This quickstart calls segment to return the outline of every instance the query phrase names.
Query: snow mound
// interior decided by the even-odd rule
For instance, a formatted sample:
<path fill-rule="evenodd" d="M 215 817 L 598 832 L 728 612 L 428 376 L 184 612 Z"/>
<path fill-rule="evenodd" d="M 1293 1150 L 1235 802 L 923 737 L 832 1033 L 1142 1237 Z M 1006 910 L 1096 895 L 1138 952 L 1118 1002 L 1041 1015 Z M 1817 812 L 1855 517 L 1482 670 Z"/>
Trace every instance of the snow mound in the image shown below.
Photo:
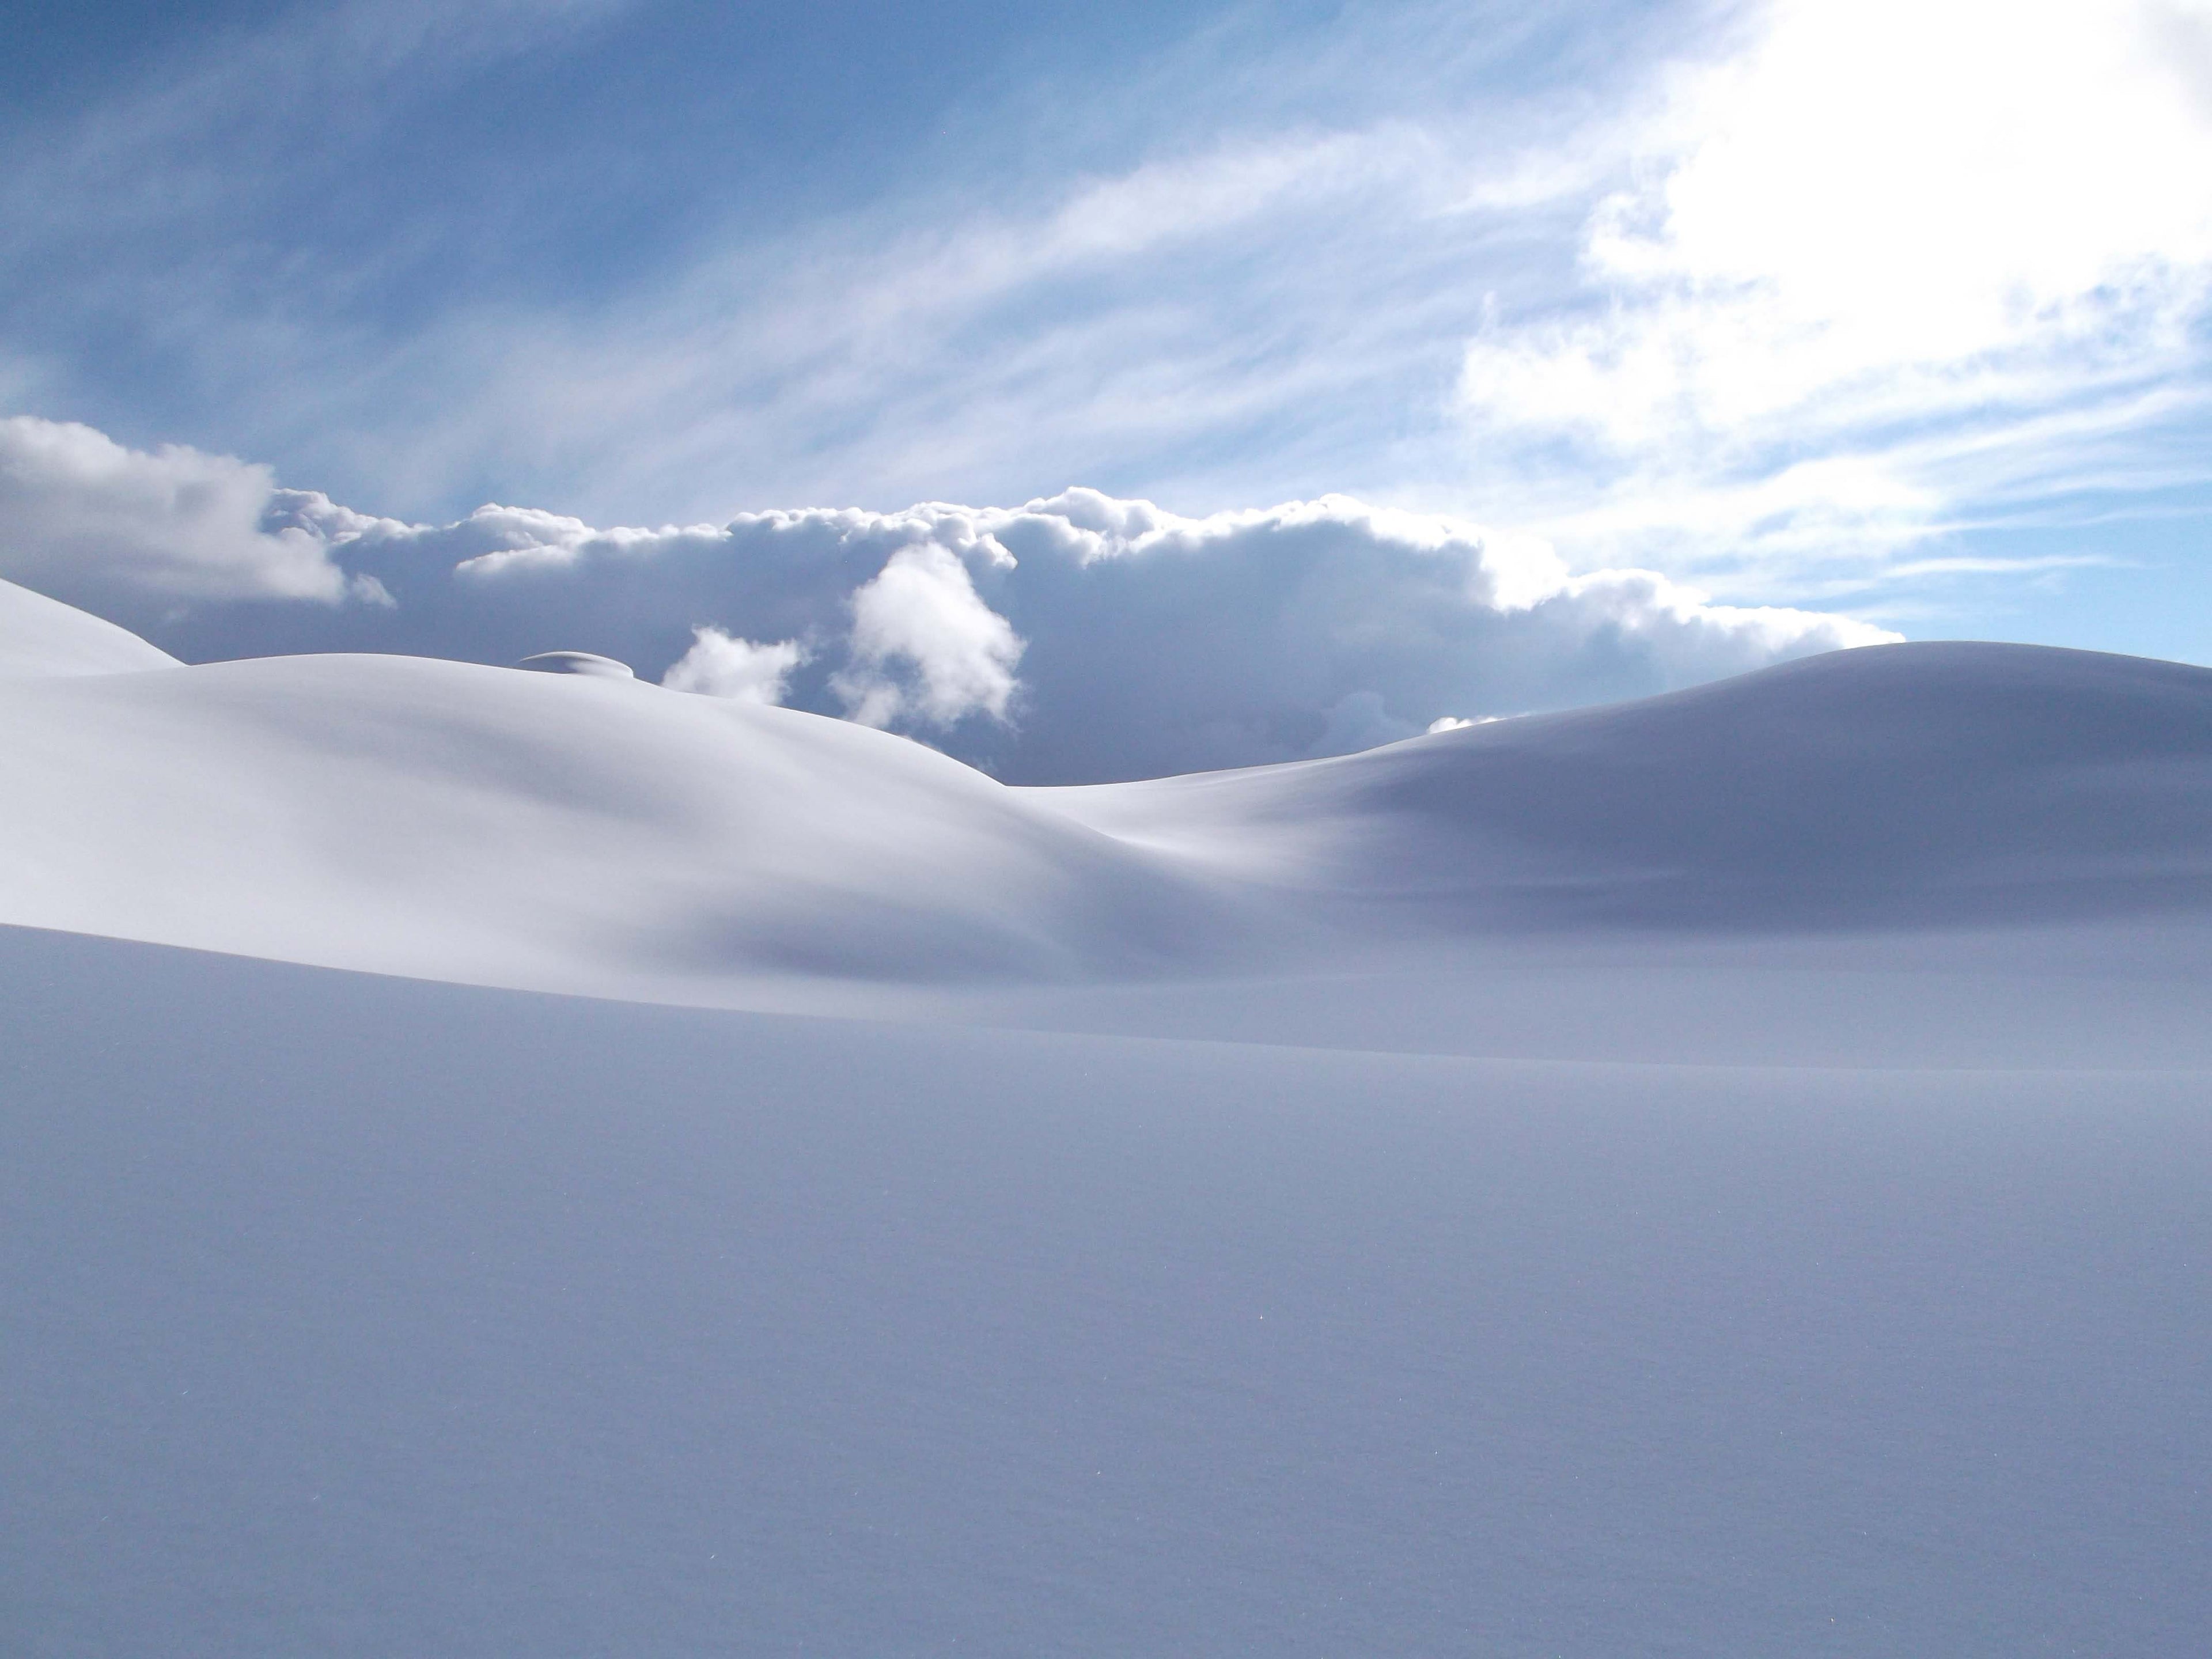
<path fill-rule="evenodd" d="M 558 650 L 533 654 L 517 662 L 514 666 L 528 671 L 612 678 L 634 678 L 635 672 L 628 665 L 605 656 L 574 650 Z"/>
<path fill-rule="evenodd" d="M 110 674 L 178 666 L 177 660 L 149 642 L 112 623 L 9 582 L 0 580 L 0 679 Z"/>
<path fill-rule="evenodd" d="M 763 985 L 1053 985 L 1434 963 L 1436 949 L 1626 929 L 1674 935 L 2000 926 L 2205 913 L 2212 904 L 2212 671 L 2093 653 L 1993 645 L 1911 645 L 1847 651 L 1635 704 L 1465 726 L 1341 759 L 1110 786 L 1012 790 L 922 745 L 842 720 L 665 690 L 564 653 L 552 674 L 414 658 L 331 655 L 181 666 L 120 630 L 17 589 L 3 591 L 24 660 L 78 665 L 0 683 L 0 921 L 430 978 L 680 1001 L 759 1003 Z M 94 673 L 94 661 L 171 672 Z"/>
<path fill-rule="evenodd" d="M 2047 647 L 1918 642 L 1832 653 L 1692 690 L 1613 707 L 1484 723 L 1323 762 L 1039 793 L 1101 830 L 1243 879 L 1352 907 L 1371 927 L 1421 930 L 1607 925 L 1784 928 L 2044 921 L 2201 908 L 2212 903 L 2212 670 Z"/>
<path fill-rule="evenodd" d="M 0 823 L 0 921 L 461 981 L 653 996 L 746 975 L 1056 979 L 1131 974 L 1227 929 L 1206 920 L 1214 901 L 1163 858 L 1102 836 L 919 744 L 839 720 L 604 678 L 543 674 L 423 659 L 337 655 L 235 661 L 162 674 L 0 684 L 0 768 L 13 797 Z"/>

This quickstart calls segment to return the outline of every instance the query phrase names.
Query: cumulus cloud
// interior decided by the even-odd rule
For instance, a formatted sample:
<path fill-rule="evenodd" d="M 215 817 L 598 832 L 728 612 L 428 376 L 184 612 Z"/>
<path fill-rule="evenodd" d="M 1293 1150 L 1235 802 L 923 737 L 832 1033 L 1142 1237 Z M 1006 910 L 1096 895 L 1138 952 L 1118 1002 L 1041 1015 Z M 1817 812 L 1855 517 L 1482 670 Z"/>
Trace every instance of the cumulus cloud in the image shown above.
<path fill-rule="evenodd" d="M 1011 779 L 1042 781 L 1133 776 L 1342 753 L 1428 731 L 1437 723 L 1640 695 L 1892 635 L 1850 618 L 1793 608 L 1733 606 L 1648 569 L 1571 570 L 1544 541 L 1339 495 L 1195 517 L 1080 488 L 1006 508 L 927 502 L 895 513 L 812 507 L 740 515 L 726 524 L 603 528 L 548 510 L 491 505 L 446 525 L 409 525 L 273 484 L 265 469 L 179 449 L 139 456 L 84 428 L 28 422 L 28 437 L 93 464 L 41 471 L 33 526 L 125 526 L 102 537 L 45 534 L 30 584 L 66 595 L 105 582 L 200 601 L 143 626 L 156 641 L 189 658 L 308 649 L 405 650 L 507 663 L 548 648 L 586 649 L 623 660 L 677 690 L 785 703 L 917 733 Z M 289 608 L 216 602 L 281 596 L 326 601 Z M 328 604 L 349 592 L 390 596 L 384 605 Z"/>
<path fill-rule="evenodd" d="M 1616 139 L 1640 154 L 1634 177 L 1595 202 L 1583 222 L 1577 302 L 1494 322 L 1467 349 L 1460 386 L 1465 406 L 1497 444 L 1564 438 L 1580 450 L 1583 500 L 1546 520 L 1579 546 L 1629 544 L 1731 558 L 1747 544 L 1798 561 L 1852 547 L 1877 554 L 1940 527 L 1960 501 L 2017 501 L 2096 483 L 2098 440 L 2129 434 L 2131 486 L 2144 483 L 2145 432 L 2201 405 L 2202 322 L 2212 283 L 2212 6 L 2193 0 L 1774 0 L 1733 55 L 1671 73 L 1657 113 Z"/>
<path fill-rule="evenodd" d="M 660 684 L 669 689 L 744 702 L 778 704 L 783 701 L 792 672 L 805 661 L 810 654 L 797 640 L 761 644 L 732 635 L 717 627 L 696 627 L 693 646 L 663 674 Z"/>
<path fill-rule="evenodd" d="M 351 579 L 329 557 L 330 534 L 311 520 L 319 497 L 276 490 L 269 468 L 172 444 L 150 453 L 130 449 L 88 426 L 16 416 L 0 420 L 0 574 L 59 599 L 135 611 L 131 600 L 163 602 L 276 599 L 337 604 L 349 597 L 379 603 L 389 599 L 373 578 Z M 324 501 L 328 516 L 368 522 Z"/>
<path fill-rule="evenodd" d="M 942 728 L 978 712 L 1004 720 L 1017 685 L 1013 672 L 1024 647 L 1005 618 L 985 606 L 958 556 L 945 547 L 927 543 L 900 549 L 877 575 L 854 593 L 850 666 L 830 679 L 850 718 L 865 724 L 886 727 L 907 717 Z"/>
<path fill-rule="evenodd" d="M 872 723 L 919 730 L 1008 775 L 1042 780 L 1128 776 L 1339 753 L 1429 731 L 1434 721 L 1638 695 L 1750 669 L 1790 656 L 1895 637 L 1856 620 L 1801 610 L 1725 605 L 1656 573 L 1627 568 L 1573 574 L 1546 544 L 1444 516 L 1378 507 L 1344 496 L 1194 517 L 1085 489 L 1008 508 L 927 503 L 896 514 L 818 508 L 742 515 L 720 530 L 573 531 L 469 556 L 455 587 L 486 603 L 546 604 L 605 630 L 583 642 L 617 655 L 652 650 L 641 629 L 619 637 L 610 619 L 690 611 L 738 628 L 823 641 L 812 677 L 795 676 L 792 700 Z M 450 547 L 462 529 L 449 526 L 419 537 Z"/>

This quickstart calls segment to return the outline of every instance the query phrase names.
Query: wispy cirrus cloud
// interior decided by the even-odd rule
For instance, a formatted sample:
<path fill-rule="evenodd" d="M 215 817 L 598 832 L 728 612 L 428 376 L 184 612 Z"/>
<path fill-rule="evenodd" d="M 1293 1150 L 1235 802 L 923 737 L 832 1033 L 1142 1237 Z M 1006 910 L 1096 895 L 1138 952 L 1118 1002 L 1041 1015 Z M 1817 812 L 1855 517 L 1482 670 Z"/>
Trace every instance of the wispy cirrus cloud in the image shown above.
<path fill-rule="evenodd" d="M 1393 222 L 1428 214 L 1448 201 L 1459 164 L 1427 131 L 1388 121 L 1368 128 L 1237 136 L 1062 185 L 1039 200 L 927 204 L 890 217 L 870 211 L 814 223 L 764 243 L 728 242 L 658 289 L 629 294 L 616 312 L 452 317 L 416 349 L 421 362 L 465 362 L 473 390 L 386 445 L 401 472 L 433 479 L 456 457 L 501 452 L 522 472 L 560 475 L 581 509 L 606 514 L 643 506 L 689 517 L 797 495 L 888 505 L 921 495 L 1023 495 L 1085 476 L 1121 485 L 1146 479 L 1200 500 L 1291 490 L 1319 477 L 1356 487 L 1381 475 L 1357 450 L 1377 422 L 1433 426 L 1447 396 L 1452 341 L 1480 315 L 1480 296 L 1435 280 L 1451 248 L 1391 249 Z"/>
<path fill-rule="evenodd" d="M 82 263 L 92 280 L 32 295 L 47 316 L 15 344 L 100 332 L 129 345 L 136 400 L 57 350 L 38 404 L 152 440 L 182 429 L 428 514 L 493 492 L 607 517 L 715 515 L 794 497 L 891 504 L 927 495 L 1004 499 L 1085 477 L 1205 503 L 1389 483 L 1401 458 L 1374 454 L 1378 428 L 1416 448 L 1434 438 L 1456 341 L 1480 316 L 1481 291 L 1454 278 L 1491 229 L 1439 212 L 1464 183 L 1464 146 L 1512 117 L 1454 112 L 1464 87 L 1518 49 L 1532 26 L 1516 7 L 1441 8 L 1420 0 L 1347 19 L 1292 14 L 1264 28 L 1195 17 L 1187 40 L 1125 57 L 1029 64 L 1027 75 L 965 88 L 966 125 L 906 133 L 894 106 L 870 116 L 877 147 L 930 152 L 930 167 L 885 167 L 899 187 L 787 196 L 745 186 L 696 146 L 632 161 L 652 179 L 683 179 L 679 224 L 610 225 L 623 202 L 586 179 L 568 190 L 528 152 L 486 166 L 473 133 L 451 169 L 408 149 L 407 123 L 446 125 L 500 87 L 493 57 L 420 42 L 366 52 L 362 82 L 403 61 L 387 96 L 326 81 L 346 42 L 336 23 L 299 21 L 187 68 L 179 89 L 118 95 L 21 171 L 20 271 Z M 502 38 L 541 58 L 599 13 L 556 9 Z M 506 181 L 461 198 L 453 177 Z"/>
<path fill-rule="evenodd" d="M 374 378 L 391 319 L 429 300 L 422 272 L 468 270 L 467 248 L 488 237 L 518 240 L 526 195 L 475 204 L 467 216 L 441 211 L 445 182 L 482 166 L 451 143 L 442 179 L 394 138 L 431 128 L 467 87 L 532 67 L 591 40 L 593 30 L 636 8 L 641 0 L 498 0 L 458 9 L 420 0 L 348 0 L 337 5 L 279 8 L 258 25 L 217 18 L 173 31 L 158 52 L 132 54 L 128 33 L 111 43 L 104 72 L 64 106 L 0 124 L 0 394 L 12 408 L 175 421 L 182 414 L 250 439 L 286 418 L 311 422 L 334 410 L 344 384 Z"/>

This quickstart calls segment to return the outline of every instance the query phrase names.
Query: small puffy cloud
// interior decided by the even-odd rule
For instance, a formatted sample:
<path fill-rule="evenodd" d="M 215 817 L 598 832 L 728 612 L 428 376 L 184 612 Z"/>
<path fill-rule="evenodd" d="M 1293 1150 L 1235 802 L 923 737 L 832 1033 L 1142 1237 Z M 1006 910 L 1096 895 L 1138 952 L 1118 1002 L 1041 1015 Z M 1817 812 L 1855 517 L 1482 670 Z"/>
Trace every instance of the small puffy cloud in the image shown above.
<path fill-rule="evenodd" d="M 890 556 L 879 574 L 854 593 L 849 665 L 830 682 L 851 719 L 880 727 L 907 720 L 944 729 L 975 713 L 1004 721 L 1017 685 L 1014 672 L 1024 647 L 1006 619 L 983 605 L 960 557 L 947 547 L 928 543 L 902 548 Z"/>
<path fill-rule="evenodd" d="M 108 608 L 142 609 L 149 603 L 291 599 L 335 605 L 348 598 L 388 604 L 388 596 L 373 578 L 352 579 L 331 557 L 332 544 L 377 523 L 309 493 L 277 490 L 268 467 L 171 444 L 150 453 L 127 448 L 88 426 L 16 416 L 0 420 L 0 574 L 55 597 Z"/>
<path fill-rule="evenodd" d="M 669 689 L 744 702 L 779 705 L 785 698 L 791 673 L 808 659 L 809 653 L 797 640 L 761 644 L 732 636 L 717 627 L 696 627 L 693 646 L 662 676 L 661 684 Z"/>

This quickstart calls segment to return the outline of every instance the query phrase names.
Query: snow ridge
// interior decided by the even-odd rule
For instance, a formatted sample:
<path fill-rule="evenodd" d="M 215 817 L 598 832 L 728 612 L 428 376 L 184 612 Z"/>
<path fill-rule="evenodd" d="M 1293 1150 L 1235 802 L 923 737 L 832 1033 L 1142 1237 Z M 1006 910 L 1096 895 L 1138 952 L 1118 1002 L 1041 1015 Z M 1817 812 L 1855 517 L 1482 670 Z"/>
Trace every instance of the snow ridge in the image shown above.
<path fill-rule="evenodd" d="M 1992 644 L 1904 645 L 1838 652 L 1641 702 L 1451 729 L 1338 759 L 1108 786 L 1013 789 L 916 743 L 840 720 L 599 675 L 542 674 L 412 657 L 328 655 L 181 666 L 128 634 L 20 589 L 4 590 L 0 629 L 15 677 L 0 684 L 0 765 L 15 797 L 0 823 L 0 921 L 465 982 L 675 1000 L 727 1000 L 771 980 L 878 984 L 1106 983 L 1337 963 L 1451 943 L 1611 930 L 1793 933 L 2212 914 L 2212 671 L 2094 653 Z"/>

